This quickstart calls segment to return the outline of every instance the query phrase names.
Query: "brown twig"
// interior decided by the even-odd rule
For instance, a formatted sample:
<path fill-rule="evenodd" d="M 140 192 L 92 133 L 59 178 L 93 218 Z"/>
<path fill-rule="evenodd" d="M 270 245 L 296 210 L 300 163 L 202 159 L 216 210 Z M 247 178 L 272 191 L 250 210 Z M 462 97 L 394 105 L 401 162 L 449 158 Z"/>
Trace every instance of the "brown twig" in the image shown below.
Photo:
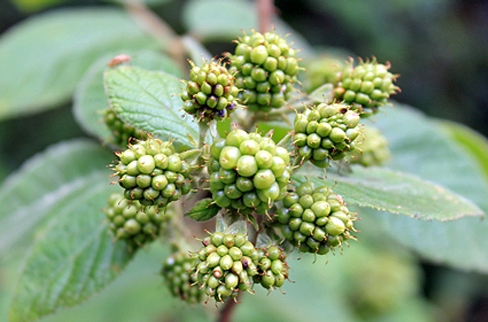
<path fill-rule="evenodd" d="M 259 21 L 259 32 L 264 33 L 269 31 L 272 26 L 272 19 L 275 12 L 274 4 L 274 0 L 257 0 L 257 6 Z"/>
<path fill-rule="evenodd" d="M 232 320 L 232 314 L 234 310 L 234 309 L 239 302 L 239 298 L 241 294 L 240 292 L 237 297 L 234 299 L 228 299 L 221 310 L 219 315 L 218 322 L 231 322 Z"/>
<path fill-rule="evenodd" d="M 152 35 L 164 46 L 166 51 L 184 70 L 187 66 L 186 61 L 185 48 L 181 39 L 168 24 L 153 12 L 141 1 L 131 1 L 124 5 L 127 11 L 136 21 L 143 28 Z"/>

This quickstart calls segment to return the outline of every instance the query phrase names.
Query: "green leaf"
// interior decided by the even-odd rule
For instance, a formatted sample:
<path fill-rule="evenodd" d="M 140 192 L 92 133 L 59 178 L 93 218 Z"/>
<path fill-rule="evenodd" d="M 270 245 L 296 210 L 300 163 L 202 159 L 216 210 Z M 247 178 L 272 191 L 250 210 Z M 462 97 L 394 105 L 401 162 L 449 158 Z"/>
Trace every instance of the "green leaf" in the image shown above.
<path fill-rule="evenodd" d="M 206 221 L 211 219 L 217 215 L 221 208 L 214 203 L 212 199 L 208 198 L 201 200 L 195 204 L 193 208 L 188 211 L 185 215 L 196 221 Z"/>
<path fill-rule="evenodd" d="M 92 142 L 85 140 L 75 140 L 57 144 L 27 161 L 20 169 L 5 180 L 0 187 L 0 237 L 0 252 L 1 256 L 12 254 L 9 250 L 15 244 L 30 242 L 42 225 L 56 215 L 51 211 L 61 203 L 81 202 L 78 193 L 84 189 L 101 185 L 108 189 L 108 177 L 110 173 L 106 166 L 114 158 L 111 153 Z M 96 211 L 101 210 L 102 204 Z M 91 202 L 89 199 L 82 202 Z"/>
<path fill-rule="evenodd" d="M 443 185 L 451 190 L 464 196 L 477 203 L 484 212 L 488 214 L 488 185 L 483 171 L 479 166 L 477 158 L 466 152 L 465 147 L 445 133 L 437 121 L 405 105 L 396 104 L 373 120 L 375 126 L 379 128 L 388 139 L 393 157 L 388 166 L 400 171 L 408 172 Z M 488 234 L 488 221 L 469 217 L 450 222 L 414 220 L 406 217 L 374 212 L 365 208 L 360 211 L 361 220 L 358 224 L 365 225 L 360 230 L 373 229 L 379 234 L 391 237 L 400 243 L 414 250 L 424 258 L 430 261 L 462 269 L 488 273 Z"/>
<path fill-rule="evenodd" d="M 469 153 L 471 158 L 478 163 L 478 165 L 485 175 L 486 180 L 488 180 L 488 139 L 475 131 L 461 124 L 449 121 L 439 121 L 439 125 L 445 132 L 445 133 Z"/>
<path fill-rule="evenodd" d="M 243 234 L 247 235 L 248 231 L 247 230 L 247 221 L 243 219 L 239 219 L 235 221 L 227 227 L 225 232 L 231 234 Z"/>
<path fill-rule="evenodd" d="M 440 127 L 436 119 L 430 118 L 408 106 L 396 104 L 372 120 L 374 125 L 383 133 L 390 143 L 390 149 L 393 157 L 387 166 L 392 169 L 413 174 L 425 179 L 439 184 L 475 202 L 484 212 L 488 214 L 488 183 L 485 179 L 483 171 L 480 167 L 477 159 L 473 158 L 471 154 L 466 152 L 465 147 L 445 133 L 444 129 Z"/>
<path fill-rule="evenodd" d="M 17 284 L 9 314 L 10 321 L 30 321 L 55 312 L 58 308 L 73 306 L 96 294 L 115 278 L 127 264 L 133 255 L 128 252 L 124 243 L 120 242 L 114 243 L 113 236 L 108 234 L 108 226 L 103 223 L 103 215 L 100 210 L 106 201 L 110 192 L 107 188 L 106 181 L 102 178 L 97 182 L 91 182 L 76 190 L 74 194 L 59 202 L 50 211 L 53 217 L 49 224 L 39 233 Z"/>
<path fill-rule="evenodd" d="M 36 112 L 68 101 L 81 77 L 92 63 L 106 52 L 111 51 L 123 50 L 129 48 L 156 48 L 160 46 L 153 38 L 148 35 L 121 9 L 108 8 L 66 9 L 51 11 L 29 18 L 8 30 L 0 39 L 0 115 L 0 119 Z"/>
<path fill-rule="evenodd" d="M 0 188 L 0 253 L 3 257 L 14 256 L 25 253 L 21 248 L 16 252 L 12 252 L 14 244 L 31 244 L 31 248 L 16 288 L 9 315 L 11 321 L 30 321 L 51 313 L 61 307 L 74 305 L 96 293 L 116 277 L 127 263 L 131 256 L 122 243 L 115 243 L 110 235 L 101 210 L 105 205 L 108 197 L 115 187 L 109 184 L 109 171 L 105 165 L 112 159 L 112 154 L 89 140 L 75 140 L 57 144 L 32 158 L 17 171 L 5 180 Z"/>
<path fill-rule="evenodd" d="M 217 214 L 216 219 L 216 227 L 215 232 L 223 232 L 227 229 L 228 225 L 227 221 L 222 212 L 221 212 Z"/>
<path fill-rule="evenodd" d="M 256 242 L 255 244 L 256 248 L 263 248 L 268 247 L 273 244 L 273 240 L 272 239 L 268 234 L 264 233 L 258 233 L 257 235 Z"/>
<path fill-rule="evenodd" d="M 182 109 L 183 103 L 179 95 L 184 85 L 176 77 L 165 72 L 150 71 L 135 67 L 122 66 L 118 68 L 107 70 L 105 74 L 105 85 L 111 106 L 115 109 L 120 118 L 139 129 L 150 132 L 154 135 L 163 139 L 175 138 L 175 147 L 181 150 L 192 146 L 187 134 L 194 138 L 198 138 L 199 130 L 198 124 L 192 121 L 189 116 L 182 118 L 183 113 Z"/>
<path fill-rule="evenodd" d="M 20 10 L 27 13 L 31 12 L 35 12 L 40 10 L 67 2 L 67 0 L 11 0 L 14 5 Z"/>
<path fill-rule="evenodd" d="M 488 239 L 486 235 L 488 228 L 488 222 L 479 218 L 467 217 L 454 221 L 448 222 L 415 220 L 402 216 L 393 216 L 387 213 L 375 212 L 366 208 L 360 208 L 359 213 L 360 220 L 358 228 L 362 231 L 367 229 L 375 231 L 383 236 L 387 236 L 414 251 L 427 261 L 441 265 L 445 265 L 468 271 L 475 271 L 488 274 L 488 255 L 486 251 L 488 247 Z"/>
<path fill-rule="evenodd" d="M 333 191 L 342 196 L 347 204 L 361 206 L 420 219 L 445 221 L 458 219 L 467 216 L 484 216 L 483 211 L 470 201 L 439 185 L 423 180 L 416 176 L 383 168 L 366 168 L 354 166 L 350 175 L 327 174 L 327 183 L 334 186 Z M 304 171 L 298 172 L 319 184 L 325 182 L 315 178 L 321 171 L 308 166 Z M 299 182 L 305 181 L 303 177 L 294 176 L 295 180 Z"/>
<path fill-rule="evenodd" d="M 93 63 L 83 76 L 77 87 L 74 98 L 73 111 L 77 121 L 87 132 L 100 138 L 106 138 L 110 136 L 110 132 L 102 120 L 103 111 L 107 108 L 108 103 L 103 84 L 103 73 L 107 67 L 107 63 L 121 52 L 112 52 L 103 56 Z M 151 70 L 159 70 L 167 72 L 177 77 L 182 77 L 182 73 L 174 62 L 174 61 L 158 52 L 146 50 L 127 50 L 123 53 L 131 57 L 129 64 Z"/>

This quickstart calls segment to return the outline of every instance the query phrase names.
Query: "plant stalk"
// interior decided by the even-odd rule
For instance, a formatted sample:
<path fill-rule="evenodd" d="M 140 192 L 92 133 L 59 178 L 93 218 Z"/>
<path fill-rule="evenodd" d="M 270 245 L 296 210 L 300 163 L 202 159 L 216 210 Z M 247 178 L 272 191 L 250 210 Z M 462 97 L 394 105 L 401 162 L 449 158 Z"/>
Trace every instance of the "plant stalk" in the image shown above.
<path fill-rule="evenodd" d="M 232 320 L 232 315 L 236 306 L 239 302 L 239 298 L 241 294 L 240 292 L 237 297 L 238 298 L 232 299 L 228 299 L 225 303 L 222 309 L 218 318 L 218 322 L 231 322 Z"/>
<path fill-rule="evenodd" d="M 267 32 L 271 29 L 272 25 L 272 20 L 275 10 L 274 5 L 274 1 L 272 0 L 257 0 L 257 6 L 259 21 L 259 32 L 263 33 Z"/>
<path fill-rule="evenodd" d="M 200 149 L 204 146 L 205 142 L 205 139 L 209 130 L 209 126 L 207 123 L 203 122 L 199 122 L 199 137 L 198 148 L 200 148 Z"/>

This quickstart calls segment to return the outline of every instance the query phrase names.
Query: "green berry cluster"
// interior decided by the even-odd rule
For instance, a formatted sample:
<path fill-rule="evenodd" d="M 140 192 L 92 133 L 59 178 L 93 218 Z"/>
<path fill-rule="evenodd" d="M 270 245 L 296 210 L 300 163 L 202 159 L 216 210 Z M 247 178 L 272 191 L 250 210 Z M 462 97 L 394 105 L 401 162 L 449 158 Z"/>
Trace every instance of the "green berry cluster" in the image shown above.
<path fill-rule="evenodd" d="M 286 256 L 282 249 L 276 246 L 271 246 L 267 248 L 258 249 L 259 257 L 257 265 L 258 273 L 253 278 L 254 282 L 259 284 L 265 288 L 272 290 L 275 288 L 280 288 L 288 277 L 288 265 L 285 260 Z"/>
<path fill-rule="evenodd" d="M 321 86 L 325 84 L 336 84 L 340 79 L 342 72 L 346 65 L 346 61 L 330 56 L 322 56 L 315 59 L 308 60 L 304 66 L 307 71 L 307 77 L 303 79 L 302 83 L 304 88 L 306 92 L 311 92 Z"/>
<path fill-rule="evenodd" d="M 279 108 L 284 106 L 285 102 L 290 98 L 297 75 L 300 69 L 295 50 L 289 45 L 285 39 L 274 32 L 268 32 L 264 34 L 254 31 L 249 35 L 245 35 L 236 41 L 237 44 L 234 55 L 229 55 L 232 73 L 236 73 L 236 86 L 241 89 L 240 96 L 242 102 L 248 106 L 249 110 L 268 112 L 275 108 Z"/>
<path fill-rule="evenodd" d="M 390 64 L 380 64 L 374 59 L 370 61 L 361 61 L 359 65 L 354 67 L 352 61 L 342 72 L 341 78 L 334 90 L 335 98 L 346 103 L 351 105 L 353 109 L 357 110 L 364 117 L 377 113 L 378 108 L 386 104 L 391 94 L 395 94 L 400 88 L 393 84 L 398 76 L 389 72 Z"/>
<path fill-rule="evenodd" d="M 391 156 L 387 139 L 382 135 L 380 131 L 375 128 L 368 126 L 364 126 L 362 130 L 362 135 L 357 140 L 357 149 L 353 150 L 347 157 L 347 160 L 351 163 L 361 164 L 366 167 L 373 166 L 382 166 Z"/>
<path fill-rule="evenodd" d="M 120 146 L 126 146 L 131 138 L 138 139 L 146 139 L 147 135 L 143 132 L 138 130 L 133 126 L 127 123 L 120 119 L 113 109 L 107 108 L 104 112 L 103 120 L 109 129 L 111 133 L 111 137 L 109 139 L 110 143 L 113 143 Z"/>
<path fill-rule="evenodd" d="M 236 298 L 240 291 L 247 291 L 251 289 L 252 285 L 252 277 L 258 273 L 256 262 L 258 258 L 258 252 L 255 247 L 247 238 L 245 234 L 231 234 L 220 232 L 215 232 L 202 241 L 203 246 L 195 255 L 198 262 L 194 268 L 193 277 L 199 286 L 205 293 L 209 297 L 214 298 L 217 302 L 222 302 L 229 298 Z"/>
<path fill-rule="evenodd" d="M 186 90 L 179 95 L 184 102 L 183 109 L 189 114 L 194 116 L 198 121 L 207 123 L 213 120 L 223 120 L 229 116 L 238 106 L 237 97 L 239 90 L 234 84 L 234 77 L 220 61 L 216 61 L 204 62 L 202 67 L 198 67 L 190 60 L 192 68 L 190 72 L 190 80 L 186 82 Z"/>
<path fill-rule="evenodd" d="M 303 252 L 316 253 L 320 255 L 326 254 L 335 247 L 340 247 L 341 243 L 351 238 L 351 231 L 355 231 L 353 225 L 355 217 L 344 204 L 341 196 L 333 193 L 326 185 L 317 187 L 311 182 L 307 181 L 298 186 L 295 192 L 290 192 L 283 200 L 281 205 L 277 209 L 274 219 L 279 227 L 284 238 L 296 246 Z"/>
<path fill-rule="evenodd" d="M 108 206 L 103 210 L 109 222 L 109 228 L 117 240 L 125 240 L 130 250 L 134 251 L 148 242 L 154 241 L 165 227 L 167 223 L 171 218 L 170 214 L 166 213 L 166 209 L 155 206 L 143 206 L 136 200 L 127 200 L 122 194 L 114 193 L 108 198 Z"/>
<path fill-rule="evenodd" d="M 190 171 L 189 166 L 186 161 L 181 159 L 179 154 L 175 152 L 172 142 L 159 140 L 151 137 L 144 141 L 138 141 L 134 144 L 130 144 L 127 150 L 116 154 L 120 160 L 113 168 L 115 174 L 119 177 L 118 182 L 125 189 L 124 196 L 129 200 L 139 200 L 142 205 L 149 205 L 165 206 L 170 202 L 178 200 L 181 196 L 189 193 L 191 189 L 191 184 L 189 178 Z"/>
<path fill-rule="evenodd" d="M 345 157 L 346 153 L 355 149 L 354 141 L 358 136 L 360 132 L 359 127 L 360 116 L 355 112 L 344 105 L 335 103 L 333 104 L 322 103 L 307 110 L 303 113 L 297 114 L 294 123 L 294 143 L 298 151 L 298 155 L 305 160 L 309 160 L 315 165 L 322 168 L 326 168 L 331 160 L 338 160 Z"/>
<path fill-rule="evenodd" d="M 274 202 L 283 198 L 286 194 L 286 190 L 291 176 L 289 152 L 284 148 L 276 145 L 272 139 L 264 137 L 257 133 L 248 133 L 237 128 L 229 133 L 225 139 L 216 139 L 210 149 L 209 171 L 210 175 L 209 184 L 213 199 L 217 205 L 223 208 L 233 209 L 240 213 L 248 214 L 254 211 L 263 214 L 272 207 Z"/>
<path fill-rule="evenodd" d="M 164 262 L 161 270 L 161 274 L 163 277 L 166 285 L 169 289 L 172 295 L 185 301 L 192 304 L 199 303 L 203 301 L 205 294 L 204 292 L 197 284 L 196 276 L 192 272 L 198 261 L 198 259 L 189 255 L 187 251 L 178 251 L 167 258 Z"/>
<path fill-rule="evenodd" d="M 292 183 L 302 181 L 296 171 L 307 161 L 322 169 L 310 169 L 309 175 L 320 175 L 333 161 L 345 159 L 365 165 L 380 164 L 388 155 L 385 141 L 373 130 L 362 133 L 361 117 L 373 114 L 400 88 L 394 85 L 397 76 L 389 72 L 389 65 L 378 64 L 375 60 L 362 62 L 357 66 L 331 58 L 318 60 L 317 65 L 311 64 L 307 93 L 324 83 L 331 84 L 309 94 L 303 92 L 290 100 L 301 69 L 295 51 L 285 39 L 274 32 L 261 33 L 254 31 L 237 39 L 235 52 L 220 60 L 203 61 L 200 67 L 189 61 L 191 69 L 180 96 L 184 110 L 198 122 L 198 141 L 191 134 L 181 146 L 143 134 L 123 122 L 109 108 L 103 116 L 118 143 L 128 148 L 116 154 L 119 160 L 111 166 L 123 191 L 110 197 L 105 212 L 111 230 L 117 239 L 125 240 L 131 249 L 135 251 L 164 233 L 171 236 L 175 244 L 186 245 L 185 239 L 192 234 L 183 218 L 204 223 L 214 218 L 217 232 L 209 233 L 207 224 L 200 226 L 209 234 L 201 241 L 203 245 L 197 252 L 183 253 L 179 245 L 173 247 L 174 253 L 164 261 L 160 272 L 172 295 L 190 303 L 206 303 L 210 299 L 220 302 L 236 300 L 241 291 L 253 293 L 253 286 L 259 285 L 270 291 L 283 286 L 289 275 L 287 256 L 295 247 L 301 252 L 322 255 L 342 249 L 342 244 L 354 238 L 356 214 L 349 211 L 342 198 L 323 183 L 316 184 L 309 180 L 301 184 Z M 272 138 L 272 131 L 265 135 L 253 131 L 261 121 L 280 122 L 296 111 L 293 127 L 277 145 Z M 219 136 L 216 122 L 232 117 L 236 123 L 231 131 L 224 136 Z M 234 112 L 240 103 L 247 105 L 248 111 Z M 188 197 L 193 187 L 203 190 Z M 177 150 L 191 145 L 196 148 L 188 151 Z M 171 216 L 171 210 L 178 210 L 178 216 Z M 185 203 L 170 203 L 182 199 Z"/>

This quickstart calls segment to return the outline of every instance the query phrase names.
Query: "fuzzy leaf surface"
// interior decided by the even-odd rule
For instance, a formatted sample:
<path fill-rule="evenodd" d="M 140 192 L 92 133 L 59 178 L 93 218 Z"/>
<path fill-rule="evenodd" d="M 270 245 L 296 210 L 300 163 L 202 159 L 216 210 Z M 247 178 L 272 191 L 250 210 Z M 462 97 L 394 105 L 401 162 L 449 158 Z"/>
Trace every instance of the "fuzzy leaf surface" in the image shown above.
<path fill-rule="evenodd" d="M 190 218 L 197 221 L 206 221 L 211 219 L 217 215 L 221 208 L 214 203 L 212 199 L 208 198 L 207 199 L 203 199 L 196 203 L 185 215 Z"/>
<path fill-rule="evenodd" d="M 61 103 L 68 101 L 83 74 L 94 61 L 107 52 L 132 48 L 156 48 L 160 46 L 152 37 L 147 34 L 122 10 L 108 7 L 104 8 L 66 9 L 55 10 L 33 16 L 16 25 L 3 34 L 0 40 L 0 113 L 0 119 L 31 113 L 52 107 Z"/>
<path fill-rule="evenodd" d="M 396 104 L 372 122 L 388 138 L 393 157 L 388 166 L 393 169 L 410 173 L 440 184 L 449 189 L 474 201 L 484 212 L 488 214 L 488 184 L 478 157 L 466 151 L 466 148 L 444 130 L 437 121 L 405 105 Z M 372 211 L 365 209 L 360 212 L 361 223 L 368 224 L 415 251 L 426 259 L 439 264 L 449 265 L 461 269 L 488 273 L 488 234 L 488 221 L 477 218 L 467 217 L 455 221 L 447 222 L 412 220 L 407 217 Z"/>
<path fill-rule="evenodd" d="M 197 123 L 192 121 L 189 116 L 181 117 L 184 112 L 182 111 L 183 103 L 179 95 L 183 88 L 183 84 L 173 75 L 160 71 L 150 71 L 136 67 L 122 66 L 115 69 L 106 70 L 104 81 L 110 104 L 118 114 L 120 118 L 139 129 L 147 131 L 160 138 L 165 140 L 173 138 L 177 140 L 174 143 L 176 148 L 182 150 L 193 146 L 186 135 L 190 135 L 194 138 L 198 138 L 199 128 Z"/>
<path fill-rule="evenodd" d="M 72 202 L 76 197 L 79 190 L 100 182 L 109 189 L 108 178 L 110 172 L 105 166 L 115 158 L 111 153 L 91 141 L 83 140 L 74 140 L 57 144 L 31 158 L 17 171 L 4 180 L 0 188 L 0 234 L 0 255 L 8 255 L 10 248 L 16 244 L 31 242 L 32 238 L 45 223 L 54 217 L 52 209 L 61 203 Z"/>
<path fill-rule="evenodd" d="M 10 321 L 27 321 L 36 320 L 40 317 L 54 313 L 60 308 L 73 306 L 83 301 L 97 293 L 118 276 L 132 257 L 122 242 L 114 242 L 113 237 L 108 232 L 108 227 L 103 221 L 103 214 L 100 210 L 108 198 L 107 182 L 100 177 L 98 182 L 86 184 L 78 189 L 64 201 L 59 202 L 50 209 L 50 214 L 53 218 L 46 227 L 39 231 L 17 285 L 9 314 Z"/>
<path fill-rule="evenodd" d="M 110 131 L 102 120 L 104 110 L 107 108 L 108 102 L 103 83 L 103 74 L 107 67 L 107 62 L 121 52 L 114 52 L 103 56 L 93 63 L 83 76 L 76 89 L 74 98 L 73 111 L 77 121 L 88 133 L 95 135 L 100 138 L 105 139 L 110 136 Z M 125 50 L 123 53 L 130 56 L 131 60 L 128 64 L 151 70 L 162 70 L 178 77 L 182 77 L 182 73 L 174 62 L 168 57 L 154 51 L 144 50 Z"/>
<path fill-rule="evenodd" d="M 479 166 L 484 172 L 486 180 L 488 180 L 488 139 L 470 128 L 458 123 L 446 121 L 442 121 L 438 124 L 445 132 L 450 137 L 462 148 L 463 148 L 470 154 L 471 158 L 477 162 Z"/>
<path fill-rule="evenodd" d="M 2 257 L 17 256 L 25 251 L 12 252 L 14 243 L 31 245 L 12 300 L 9 315 L 10 321 L 30 321 L 51 313 L 62 307 L 75 305 L 99 291 L 116 277 L 125 266 L 131 257 L 121 243 L 114 243 L 108 232 L 101 209 L 105 206 L 108 197 L 115 187 L 111 187 L 108 179 L 110 172 L 105 166 L 112 158 L 111 153 L 89 140 L 75 140 L 57 144 L 29 160 L 15 173 L 6 179 L 0 189 L 2 206 L 0 213 L 0 245 Z"/>
<path fill-rule="evenodd" d="M 371 208 L 383 211 L 426 220 L 437 220 L 442 221 L 453 220 L 468 216 L 484 216 L 483 211 L 471 201 L 441 186 L 412 175 L 384 168 L 375 167 L 369 168 L 353 167 L 351 175 L 341 175 L 327 174 L 327 182 L 335 185 L 334 192 L 342 195 L 348 204 Z M 311 178 L 317 177 L 318 171 L 310 167 L 311 174 L 304 171 L 299 173 Z M 311 179 L 320 184 L 320 179 Z M 302 177 L 296 181 L 304 181 Z"/>
<path fill-rule="evenodd" d="M 391 169 L 409 173 L 439 184 L 475 202 L 484 212 L 488 214 L 488 182 L 484 176 L 483 170 L 480 166 L 479 159 L 466 151 L 465 147 L 445 132 L 436 119 L 430 118 L 410 107 L 400 104 L 396 104 L 373 120 L 373 125 L 379 129 L 388 140 L 393 157 L 387 165 Z"/>

